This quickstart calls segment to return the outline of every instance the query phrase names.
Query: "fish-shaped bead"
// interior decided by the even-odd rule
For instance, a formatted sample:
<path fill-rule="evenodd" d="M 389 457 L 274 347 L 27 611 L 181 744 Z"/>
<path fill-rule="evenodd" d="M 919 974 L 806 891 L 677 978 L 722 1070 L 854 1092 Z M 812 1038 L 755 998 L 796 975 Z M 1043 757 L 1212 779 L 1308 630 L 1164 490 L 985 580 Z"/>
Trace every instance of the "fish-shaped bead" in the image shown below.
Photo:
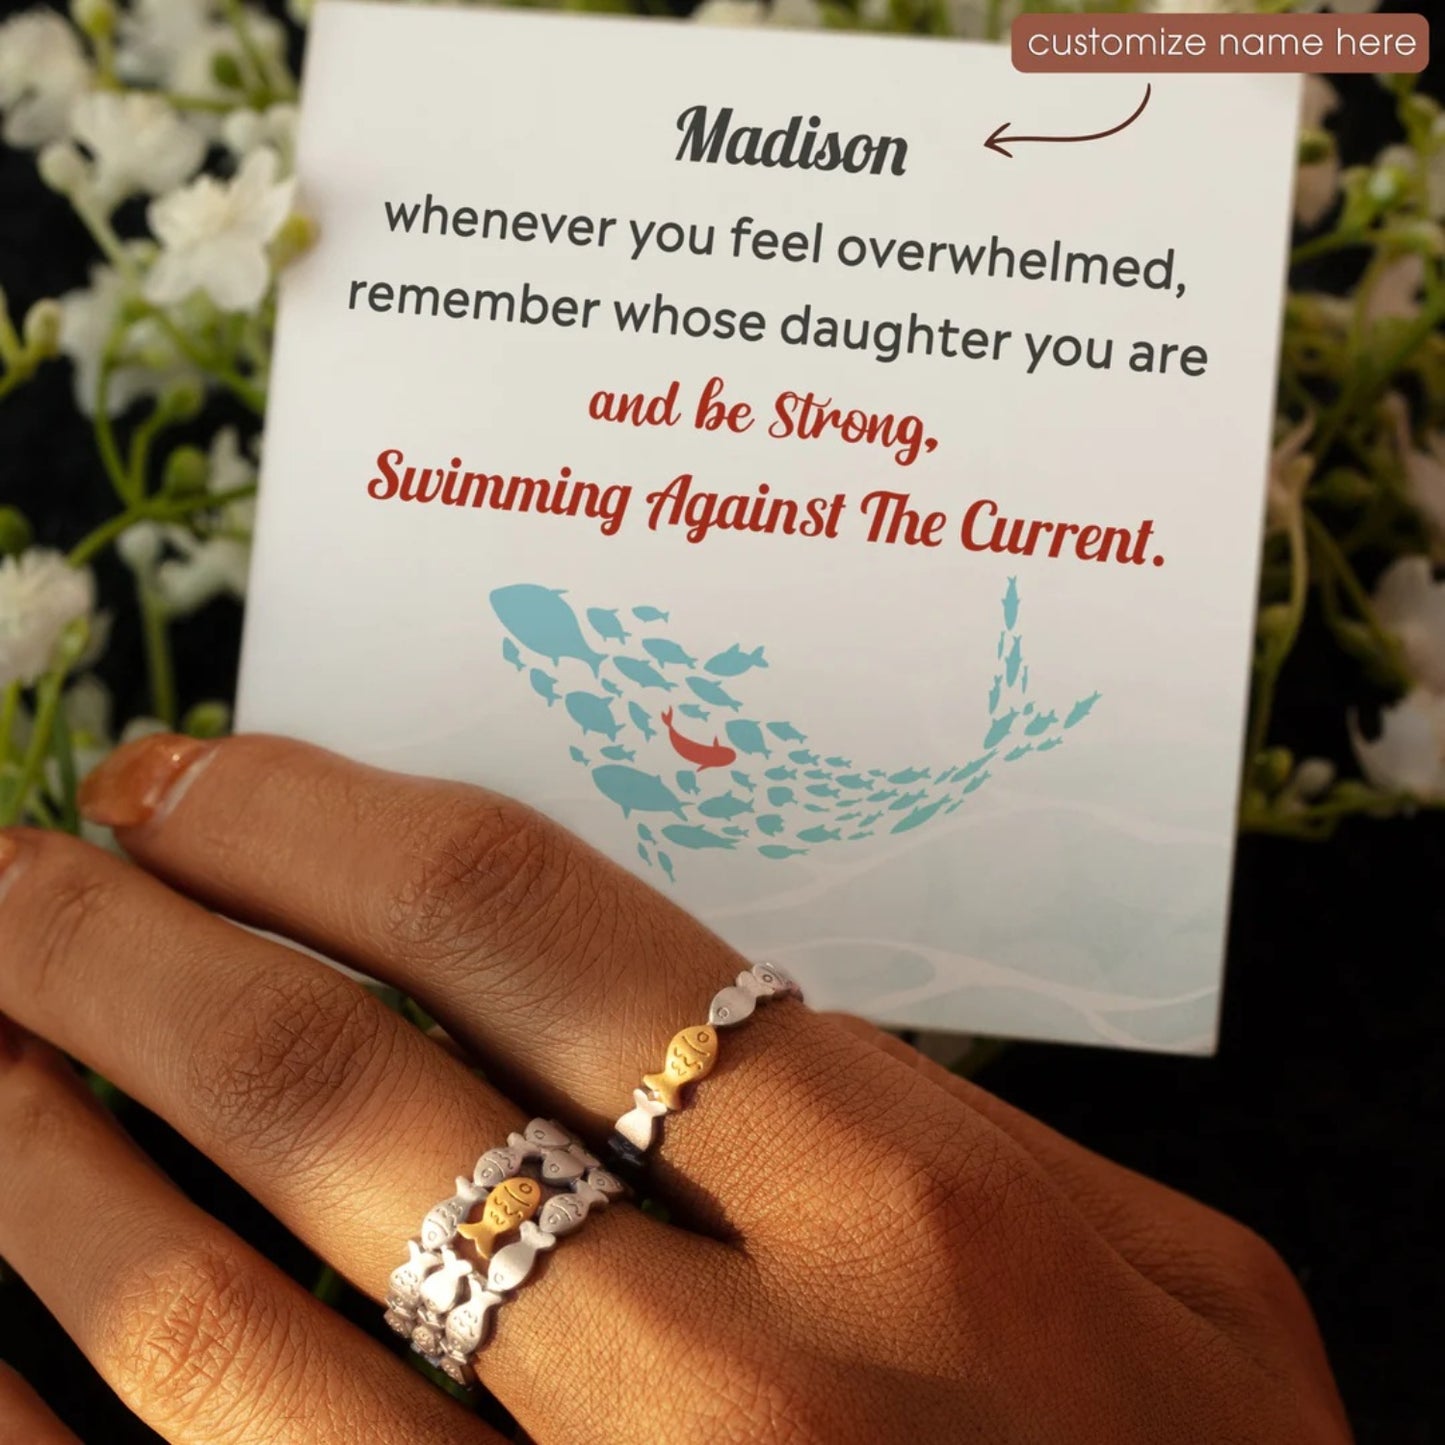
<path fill-rule="evenodd" d="M 590 1170 L 583 1180 L 574 1185 L 574 1195 L 580 1200 L 594 1207 L 599 1207 L 623 1196 L 626 1192 L 626 1185 L 608 1170 L 599 1167 Z"/>
<path fill-rule="evenodd" d="M 420 1303 L 424 1308 L 440 1315 L 450 1310 L 460 1296 L 463 1281 L 471 1271 L 471 1264 L 465 1259 L 460 1257 L 448 1246 L 441 1251 L 441 1259 L 439 1267 L 429 1274 L 421 1286 Z"/>
<path fill-rule="evenodd" d="M 593 1207 L 592 1199 L 582 1197 L 576 1192 L 564 1192 L 556 1195 L 547 1201 L 537 1218 L 537 1227 L 545 1233 L 556 1238 L 564 1237 L 578 1229 L 585 1220 Z"/>
<path fill-rule="evenodd" d="M 615 1133 L 644 1153 L 652 1146 L 657 1118 L 667 1112 L 667 1106 L 659 1100 L 653 1099 L 642 1087 L 633 1090 L 634 1107 L 625 1113 L 615 1122 Z"/>
<path fill-rule="evenodd" d="M 530 1158 L 535 1157 L 535 1150 L 509 1147 L 495 1148 L 482 1155 L 474 1169 L 473 1181 L 480 1189 L 487 1190 L 494 1188 L 510 1176 L 517 1174 L 523 1164 Z"/>
<path fill-rule="evenodd" d="M 467 1278 L 467 1298 L 452 1308 L 445 1320 L 444 1341 L 447 1352 L 464 1360 L 479 1349 L 489 1334 L 494 1312 L 504 1301 L 503 1296 L 486 1288 L 474 1270 Z"/>
<path fill-rule="evenodd" d="M 522 1176 L 517 1176 L 502 1181 L 488 1194 L 480 1221 L 459 1225 L 458 1233 L 472 1241 L 482 1259 L 489 1259 L 499 1237 L 513 1230 L 536 1213 L 542 1202 L 542 1189 L 538 1181 Z"/>
<path fill-rule="evenodd" d="M 533 1118 L 522 1133 L 526 1143 L 539 1150 L 568 1147 L 574 1143 L 572 1134 L 555 1121 L 541 1118 Z"/>
<path fill-rule="evenodd" d="M 679 1031 L 670 1042 L 662 1069 L 654 1074 L 644 1076 L 642 1081 L 672 1112 L 681 1108 L 681 1089 L 704 1078 L 714 1067 L 717 1056 L 717 1035 L 709 1026 L 694 1026 Z"/>
<path fill-rule="evenodd" d="M 428 1250 L 435 1251 L 451 1241 L 459 1224 L 465 1219 L 485 1191 L 465 1176 L 457 1176 L 455 1183 L 456 1191 L 452 1197 L 436 1205 L 426 1216 L 421 1227 L 421 1245 Z"/>
<path fill-rule="evenodd" d="M 423 1250 L 418 1241 L 412 1240 L 408 1242 L 408 1259 L 391 1273 L 386 1299 L 389 1306 L 398 1311 L 414 1311 L 420 1299 L 420 1289 L 426 1277 L 441 1264 L 441 1257 L 437 1252 Z"/>
<path fill-rule="evenodd" d="M 545 1232 L 533 1221 L 527 1220 L 520 1225 L 519 1240 L 498 1250 L 490 1261 L 487 1277 L 487 1290 L 504 1294 L 521 1286 L 530 1274 L 538 1254 L 554 1247 L 557 1241 L 555 1236 Z"/>

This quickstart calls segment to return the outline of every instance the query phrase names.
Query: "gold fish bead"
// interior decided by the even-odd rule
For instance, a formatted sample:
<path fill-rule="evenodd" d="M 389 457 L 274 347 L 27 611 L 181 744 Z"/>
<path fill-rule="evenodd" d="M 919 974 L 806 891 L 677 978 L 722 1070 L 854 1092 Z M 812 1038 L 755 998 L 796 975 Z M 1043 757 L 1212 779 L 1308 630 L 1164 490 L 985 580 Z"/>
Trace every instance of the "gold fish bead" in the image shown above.
<path fill-rule="evenodd" d="M 715 1029 L 706 1025 L 687 1027 L 678 1032 L 670 1042 L 662 1069 L 657 1073 L 645 1075 L 642 1081 L 671 1112 L 681 1108 L 681 1089 L 706 1077 L 716 1064 L 718 1050 L 718 1036 Z"/>
<path fill-rule="evenodd" d="M 500 1237 L 517 1229 L 523 1221 L 531 1219 L 542 1205 L 542 1189 L 538 1181 L 522 1176 L 516 1176 L 499 1182 L 487 1195 L 480 1220 L 459 1225 L 456 1232 L 473 1242 L 482 1260 L 489 1260 Z"/>

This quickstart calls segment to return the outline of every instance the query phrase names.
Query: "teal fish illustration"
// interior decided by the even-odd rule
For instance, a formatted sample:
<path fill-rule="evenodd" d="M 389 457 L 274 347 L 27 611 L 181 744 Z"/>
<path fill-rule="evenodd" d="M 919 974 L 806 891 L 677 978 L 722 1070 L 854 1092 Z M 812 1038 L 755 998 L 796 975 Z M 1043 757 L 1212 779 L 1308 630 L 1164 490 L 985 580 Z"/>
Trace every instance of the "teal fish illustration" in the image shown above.
<path fill-rule="evenodd" d="M 1004 757 L 1004 762 L 1011 762 L 1019 759 L 1033 751 L 1033 744 L 1029 743 L 1025 743 L 1011 749 Z"/>
<path fill-rule="evenodd" d="M 710 716 L 710 712 L 695 703 L 686 703 L 678 705 L 678 711 L 689 717 L 704 721 Z"/>
<path fill-rule="evenodd" d="M 740 838 L 749 836 L 747 829 L 734 825 L 723 827 L 722 832 L 727 835 Z"/>
<path fill-rule="evenodd" d="M 988 708 L 990 715 L 995 714 L 1000 698 L 1003 679 L 1001 674 L 994 676 L 988 699 Z"/>
<path fill-rule="evenodd" d="M 956 771 L 956 776 L 960 779 L 966 778 L 972 775 L 994 758 L 995 753 L 991 751 L 973 760 Z"/>
<path fill-rule="evenodd" d="M 620 745 L 611 745 L 601 749 L 601 755 L 612 761 L 620 761 L 632 762 L 635 757 L 635 752 Z"/>
<path fill-rule="evenodd" d="M 666 622 L 670 620 L 670 614 L 651 605 L 632 608 L 632 615 L 640 621 L 649 623 L 660 621 Z"/>
<path fill-rule="evenodd" d="M 1019 714 L 1017 709 L 1011 709 L 1006 713 L 1000 715 L 991 725 L 984 739 L 983 745 L 986 749 L 996 747 L 1007 736 Z"/>
<path fill-rule="evenodd" d="M 848 836 L 848 841 L 856 841 L 873 836 L 872 830 L 861 830 Z"/>
<path fill-rule="evenodd" d="M 727 693 L 721 685 L 707 678 L 691 674 L 686 680 L 689 687 L 702 701 L 721 707 L 737 710 L 743 705 Z"/>
<path fill-rule="evenodd" d="M 644 823 L 638 825 L 637 831 L 639 838 L 648 843 L 655 843 L 655 838 L 650 828 Z"/>
<path fill-rule="evenodd" d="M 509 638 L 504 638 L 502 644 L 502 653 L 504 660 L 511 664 L 519 671 L 525 670 L 526 666 L 515 643 Z"/>
<path fill-rule="evenodd" d="M 785 742 L 794 741 L 801 743 L 806 742 L 806 737 L 789 722 L 769 722 L 766 727 L 774 736 Z"/>
<path fill-rule="evenodd" d="M 671 859 L 667 853 L 660 851 L 657 854 L 657 861 L 670 882 L 675 881 L 674 869 Z"/>
<path fill-rule="evenodd" d="M 775 836 L 783 831 L 785 827 L 785 820 L 779 815 L 774 813 L 757 816 L 756 823 L 760 831 L 769 836 Z"/>
<path fill-rule="evenodd" d="M 700 791 L 695 771 L 681 770 L 675 774 L 678 786 L 682 791 L 692 795 L 697 795 Z"/>
<path fill-rule="evenodd" d="M 730 648 L 714 656 L 704 664 L 704 670 L 718 676 L 737 676 L 753 668 L 767 668 L 768 664 L 763 655 L 764 650 L 761 646 L 750 652 L 744 652 L 738 644 L 733 644 Z"/>
<path fill-rule="evenodd" d="M 572 657 L 586 663 L 595 675 L 606 656 L 594 650 L 587 644 L 576 616 L 559 591 L 532 584 L 518 584 L 493 590 L 489 597 L 490 604 L 501 622 L 521 644 L 556 664 L 564 657 Z"/>
<path fill-rule="evenodd" d="M 710 818 L 729 819 L 745 814 L 749 814 L 754 811 L 752 803 L 737 797 L 730 792 L 710 798 L 697 805 L 699 813 Z"/>
<path fill-rule="evenodd" d="M 645 773 L 635 768 L 616 764 L 595 767 L 591 776 L 599 791 L 621 808 L 625 818 L 635 811 L 672 813 L 681 818 L 686 818 L 683 803 L 667 786 L 658 775 Z"/>
<path fill-rule="evenodd" d="M 844 822 L 856 820 L 860 816 L 859 811 L 855 810 L 844 814 L 838 815 L 838 822 Z"/>
<path fill-rule="evenodd" d="M 569 748 L 569 754 L 573 760 L 585 766 L 588 765 L 588 759 L 582 750 L 574 745 Z"/>
<path fill-rule="evenodd" d="M 1025 729 L 1025 735 L 1031 737 L 1037 736 L 1045 731 L 1057 721 L 1057 713 L 1051 710 L 1047 713 L 1039 714 L 1030 721 Z"/>
<path fill-rule="evenodd" d="M 860 826 L 865 827 L 870 827 L 883 817 L 883 813 L 881 812 L 875 812 L 866 817 L 861 820 Z"/>
<path fill-rule="evenodd" d="M 1032 714 L 1034 711 L 1034 703 L 1031 701 L 1027 701 L 1022 708 L 1022 714 L 1026 716 Z"/>
<path fill-rule="evenodd" d="M 848 768 L 852 767 L 851 760 L 841 756 L 835 756 L 826 759 L 827 765 L 834 768 Z"/>
<path fill-rule="evenodd" d="M 820 761 L 817 755 L 804 749 L 793 750 L 789 755 L 790 760 L 802 766 L 809 765 L 815 765 Z"/>
<path fill-rule="evenodd" d="M 735 840 L 697 825 L 671 824 L 662 829 L 663 835 L 670 841 L 679 846 L 691 849 L 703 849 L 712 848 L 733 849 L 736 845 Z"/>
<path fill-rule="evenodd" d="M 772 786 L 767 791 L 768 802 L 774 807 L 781 807 L 796 800 L 792 788 L 784 786 Z"/>
<path fill-rule="evenodd" d="M 1096 691 L 1087 697 L 1076 702 L 1071 709 L 1063 725 L 1066 729 L 1074 726 L 1088 716 L 1094 705 L 1098 701 L 1102 694 Z"/>
<path fill-rule="evenodd" d="M 642 648 L 661 665 L 674 663 L 690 667 L 696 667 L 696 659 L 688 654 L 677 644 L 669 639 L 657 638 L 649 638 L 642 641 Z"/>
<path fill-rule="evenodd" d="M 880 778 L 884 777 L 886 773 L 886 769 L 880 768 L 874 768 L 869 770 L 868 776 L 876 778 Z"/>
<path fill-rule="evenodd" d="M 1045 740 L 1038 745 L 1037 752 L 1043 752 L 1048 751 L 1059 746 L 1064 742 L 1063 738 L 1056 736 Z"/>
<path fill-rule="evenodd" d="M 729 740 L 740 753 L 759 755 L 767 759 L 771 755 L 767 742 L 759 725 L 754 721 L 739 719 L 733 719 L 726 724 L 725 731 Z"/>
<path fill-rule="evenodd" d="M 564 702 L 565 710 L 582 729 L 584 734 L 597 733 L 604 735 L 613 742 L 621 726 L 611 714 L 612 701 L 610 697 L 575 691 L 566 695 Z"/>
<path fill-rule="evenodd" d="M 596 633 L 605 640 L 626 644 L 630 635 L 619 620 L 616 609 L 607 609 L 595 607 L 588 609 L 586 614 L 588 621 Z"/>
<path fill-rule="evenodd" d="M 890 804 L 890 811 L 901 811 L 912 806 L 921 801 L 925 794 L 922 790 L 900 797 Z"/>
<path fill-rule="evenodd" d="M 601 681 L 602 688 L 611 695 L 615 697 L 622 697 L 622 689 L 614 682 L 610 679 L 604 678 Z"/>
<path fill-rule="evenodd" d="M 963 793 L 968 794 L 974 792 L 985 782 L 991 777 L 991 772 L 985 771 L 970 779 L 964 786 Z"/>
<path fill-rule="evenodd" d="M 945 810 L 946 813 L 950 814 L 956 811 L 964 801 L 962 796 L 950 804 Z"/>
<path fill-rule="evenodd" d="M 538 668 L 533 668 L 530 673 L 530 683 L 534 691 L 546 701 L 549 707 L 559 698 L 556 689 L 556 679 Z"/>
<path fill-rule="evenodd" d="M 807 771 L 802 775 L 806 778 L 816 780 L 830 778 L 831 774 L 826 769 L 820 768 L 814 768 Z"/>
<path fill-rule="evenodd" d="M 642 733 L 645 741 L 649 741 L 656 735 L 656 731 L 651 725 L 649 715 L 645 709 L 635 702 L 629 702 L 628 708 L 629 715 L 633 723 Z"/>
<path fill-rule="evenodd" d="M 1020 637 L 1015 636 L 1005 664 L 1005 680 L 1008 687 L 1013 687 L 1017 680 L 1022 658 Z"/>
<path fill-rule="evenodd" d="M 637 846 L 638 854 L 644 863 L 652 867 L 652 862 L 650 854 L 645 844 L 639 842 Z"/>
<path fill-rule="evenodd" d="M 778 844 L 766 844 L 759 846 L 757 851 L 763 856 L 772 860 L 779 860 L 806 853 L 807 849 L 800 849 Z"/>
<path fill-rule="evenodd" d="M 849 774 L 836 775 L 834 780 L 842 787 L 850 789 L 862 789 L 871 785 L 863 775 L 856 773 L 847 773 Z"/>
<path fill-rule="evenodd" d="M 1016 626 L 1019 606 L 1019 598 L 1016 583 L 1016 577 L 1008 577 L 1006 591 L 1002 601 L 1005 627 L 1010 631 Z"/>
<path fill-rule="evenodd" d="M 896 834 L 911 830 L 926 822 L 941 810 L 950 800 L 950 795 L 946 794 L 931 803 L 915 809 L 892 827 L 891 832 Z"/>
<path fill-rule="evenodd" d="M 738 770 L 731 770 L 730 775 L 735 783 L 742 787 L 746 787 L 750 791 L 754 790 L 755 785 L 747 774 Z"/>
<path fill-rule="evenodd" d="M 806 791 L 813 796 L 838 798 L 842 795 L 838 789 L 827 783 L 816 783 L 808 786 Z"/>
<path fill-rule="evenodd" d="M 777 781 L 797 778 L 797 769 L 779 765 L 766 770 L 765 776 L 769 779 Z"/>
<path fill-rule="evenodd" d="M 929 776 L 929 770 L 911 767 L 889 775 L 887 781 L 892 784 L 908 785 L 923 779 Z"/>
<path fill-rule="evenodd" d="M 677 685 L 665 678 L 647 661 L 619 655 L 612 658 L 613 664 L 623 676 L 642 687 L 653 687 L 671 690 Z"/>
<path fill-rule="evenodd" d="M 812 803 L 804 803 L 804 807 L 806 811 L 819 814 L 829 812 L 828 808 L 823 805 Z"/>
<path fill-rule="evenodd" d="M 838 840 L 841 836 L 841 831 L 836 828 L 829 828 L 822 825 L 818 825 L 801 831 L 796 835 L 800 840 L 812 844 Z"/>
<path fill-rule="evenodd" d="M 897 796 L 898 789 L 894 788 L 892 789 L 876 791 L 868 796 L 866 800 L 869 803 L 875 803 L 882 802 Z"/>

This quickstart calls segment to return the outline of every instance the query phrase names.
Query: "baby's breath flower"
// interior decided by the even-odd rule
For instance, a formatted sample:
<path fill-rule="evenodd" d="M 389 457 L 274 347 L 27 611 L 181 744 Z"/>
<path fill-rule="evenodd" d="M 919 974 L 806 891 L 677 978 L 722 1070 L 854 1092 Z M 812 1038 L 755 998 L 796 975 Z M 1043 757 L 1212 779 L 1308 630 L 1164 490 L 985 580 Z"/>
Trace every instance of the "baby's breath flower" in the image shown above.
<path fill-rule="evenodd" d="M 265 294 L 271 274 L 264 248 L 281 226 L 291 206 L 295 180 L 276 181 L 279 162 L 275 152 L 264 147 L 250 153 L 229 183 L 204 174 L 187 187 L 152 203 L 148 213 L 151 229 L 164 247 L 146 279 L 145 292 L 150 300 L 163 306 L 181 301 L 202 290 L 223 311 L 246 311 L 257 307 Z"/>
<path fill-rule="evenodd" d="M 95 584 L 90 570 L 72 568 L 60 552 L 34 547 L 21 554 L 0 559 L 0 689 L 16 682 L 30 686 L 51 666 L 57 644 L 71 623 L 91 615 L 95 602 Z"/>
<path fill-rule="evenodd" d="M 207 143 L 201 133 L 158 96 L 146 93 L 95 92 L 80 99 L 72 113 L 72 134 L 94 157 L 91 183 L 98 202 L 108 210 L 124 198 L 137 192 L 159 197 L 192 178 L 204 158 Z"/>
<path fill-rule="evenodd" d="M 5 115 L 0 138 L 13 147 L 35 148 L 65 135 L 72 103 L 91 85 L 91 71 L 74 28 L 53 11 L 38 8 L 19 14 L 0 24 L 0 111 Z"/>
<path fill-rule="evenodd" d="M 1353 717 L 1349 724 L 1352 745 L 1364 774 L 1377 787 L 1394 792 L 1404 792 L 1422 799 L 1445 799 L 1445 696 L 1417 687 L 1395 706 L 1383 710 L 1379 737 L 1372 741 L 1365 738 Z"/>
<path fill-rule="evenodd" d="M 295 141 L 299 111 L 293 103 L 278 103 L 262 111 L 242 107 L 229 113 L 222 122 L 221 138 L 237 157 L 243 157 L 263 145 L 272 147 L 281 159 L 283 174 L 294 170 Z"/>
<path fill-rule="evenodd" d="M 1380 622 L 1399 639 L 1409 671 L 1416 681 L 1433 691 L 1445 693 L 1445 583 L 1435 581 L 1429 558 L 1412 555 L 1398 558 L 1383 573 L 1377 584 L 1373 605 Z"/>

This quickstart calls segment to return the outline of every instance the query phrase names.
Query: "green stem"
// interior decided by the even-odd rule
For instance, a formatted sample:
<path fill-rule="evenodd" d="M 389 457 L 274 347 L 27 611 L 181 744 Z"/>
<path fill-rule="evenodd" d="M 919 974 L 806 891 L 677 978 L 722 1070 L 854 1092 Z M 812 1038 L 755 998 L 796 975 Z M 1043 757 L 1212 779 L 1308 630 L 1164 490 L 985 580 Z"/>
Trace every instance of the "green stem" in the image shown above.
<path fill-rule="evenodd" d="M 178 712 L 174 667 L 169 641 L 168 620 L 162 599 L 146 576 L 138 574 L 136 578 L 136 591 L 141 614 L 144 646 L 150 685 L 152 715 L 173 731 L 177 724 Z"/>
<path fill-rule="evenodd" d="M 0 695 L 0 766 L 4 765 L 10 758 L 15 722 L 18 717 L 21 691 L 19 682 L 15 681 L 9 684 Z"/>
<path fill-rule="evenodd" d="M 1347 558 L 1323 523 L 1312 512 L 1305 512 L 1305 521 L 1311 542 L 1343 586 L 1360 618 L 1368 629 L 1384 657 L 1394 660 L 1400 650 L 1393 636 L 1381 624 L 1372 602 Z M 1408 684 L 1409 678 L 1402 675 L 1396 678 L 1401 687 Z"/>
<path fill-rule="evenodd" d="M 1334 231 L 1301 243 L 1292 250 L 1290 258 L 1291 268 L 1313 259 L 1356 246 L 1366 246 L 1372 243 L 1367 233 Z"/>
<path fill-rule="evenodd" d="M 985 16 L 985 38 L 989 41 L 997 41 L 1001 38 L 1002 30 L 1002 0 L 987 0 Z"/>
<path fill-rule="evenodd" d="M 137 500 L 132 493 L 130 479 L 121 456 L 109 410 L 109 387 L 115 359 L 108 347 L 101 363 L 93 423 L 97 447 L 102 463 L 114 491 L 123 503 L 131 505 Z"/>
<path fill-rule="evenodd" d="M 186 357 L 229 390 L 250 409 L 258 415 L 264 415 L 266 400 L 265 392 L 242 376 L 225 361 L 202 351 L 180 330 L 165 312 L 157 308 L 149 308 L 147 314 L 153 317 Z"/>
<path fill-rule="evenodd" d="M 68 833 L 79 835 L 80 823 L 77 805 L 77 791 L 78 783 L 70 725 L 63 706 L 57 712 L 54 731 L 54 754 L 59 774 L 61 793 L 61 811 L 60 826 Z"/>
<path fill-rule="evenodd" d="M 10 826 L 23 816 L 27 798 L 40 776 L 44 761 L 50 749 L 50 739 L 60 707 L 65 670 L 62 664 L 45 675 L 37 689 L 37 705 L 31 737 L 22 763 L 17 788 L 0 810 L 0 826 Z"/>
<path fill-rule="evenodd" d="M 141 521 L 178 522 L 198 512 L 224 508 L 231 503 L 252 498 L 258 487 L 253 483 L 216 493 L 202 493 L 175 500 L 151 499 L 111 518 L 86 535 L 67 555 L 71 566 L 84 566 L 133 525 Z"/>
<path fill-rule="evenodd" d="M 1307 555 L 1302 508 L 1297 507 L 1292 510 L 1287 530 L 1289 548 L 1290 580 L 1287 628 L 1281 636 L 1269 639 L 1265 653 L 1258 666 L 1246 757 L 1247 766 L 1265 749 L 1279 672 L 1293 647 L 1303 619 L 1308 587 Z"/>

